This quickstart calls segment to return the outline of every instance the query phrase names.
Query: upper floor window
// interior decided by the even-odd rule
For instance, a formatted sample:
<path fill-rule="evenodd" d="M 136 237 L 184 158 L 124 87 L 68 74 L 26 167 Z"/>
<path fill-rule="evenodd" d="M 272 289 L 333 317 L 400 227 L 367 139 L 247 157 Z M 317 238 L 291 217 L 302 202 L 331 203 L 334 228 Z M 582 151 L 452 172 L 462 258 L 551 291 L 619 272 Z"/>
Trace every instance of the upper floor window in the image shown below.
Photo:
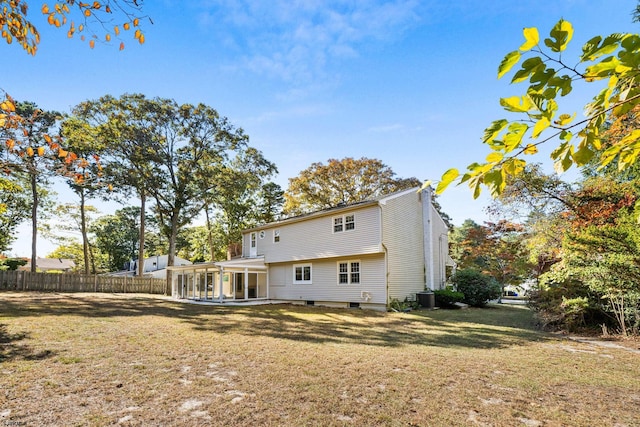
<path fill-rule="evenodd" d="M 344 231 L 355 230 L 355 214 L 348 214 L 346 215 L 333 218 L 333 232 L 335 233 Z"/>
<path fill-rule="evenodd" d="M 345 218 L 345 230 L 351 230 L 355 229 L 355 217 L 352 213 L 351 215 L 346 215 Z"/>
<path fill-rule="evenodd" d="M 250 244 L 251 248 L 256 248 L 257 246 L 257 234 L 254 232 L 250 234 Z"/>
<path fill-rule="evenodd" d="M 343 218 L 341 217 L 336 217 L 338 218 L 334 218 L 334 223 L 333 228 L 334 232 L 339 232 L 343 231 Z"/>
<path fill-rule="evenodd" d="M 273 239 L 274 243 L 278 243 L 280 240 L 280 230 L 274 230 L 273 235 Z"/>
<path fill-rule="evenodd" d="M 312 284 L 312 264 L 298 264 L 293 266 L 293 284 Z"/>

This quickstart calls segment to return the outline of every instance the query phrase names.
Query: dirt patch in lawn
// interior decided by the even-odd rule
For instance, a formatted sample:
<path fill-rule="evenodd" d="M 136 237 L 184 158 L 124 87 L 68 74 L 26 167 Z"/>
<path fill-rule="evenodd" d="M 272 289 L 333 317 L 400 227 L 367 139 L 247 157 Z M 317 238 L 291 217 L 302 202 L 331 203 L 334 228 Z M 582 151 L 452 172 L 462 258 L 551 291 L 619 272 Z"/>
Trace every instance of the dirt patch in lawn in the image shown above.
<path fill-rule="evenodd" d="M 374 425 L 490 425 L 495 426 L 640 425 L 640 361 L 637 353 L 614 347 L 594 347 L 592 343 L 569 340 L 532 330 L 531 313 L 524 307 L 496 307 L 480 310 L 387 313 L 294 306 L 219 307 L 185 304 L 159 297 L 136 295 L 10 293 L 0 293 L 0 424 L 68 426 L 73 425 L 188 425 L 272 426 L 277 425 L 369 426 Z"/>

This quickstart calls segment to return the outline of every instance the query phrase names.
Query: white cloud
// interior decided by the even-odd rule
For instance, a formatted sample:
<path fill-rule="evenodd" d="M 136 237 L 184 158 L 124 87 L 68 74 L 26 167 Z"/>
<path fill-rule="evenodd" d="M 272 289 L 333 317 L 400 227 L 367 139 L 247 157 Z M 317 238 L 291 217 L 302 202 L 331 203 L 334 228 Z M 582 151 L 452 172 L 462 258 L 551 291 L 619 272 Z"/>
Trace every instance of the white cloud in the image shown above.
<path fill-rule="evenodd" d="M 389 42 L 401 36 L 419 21 L 418 12 L 420 2 L 416 0 L 375 1 L 371 0 L 354 2 L 344 0 L 324 1 L 287 1 L 283 0 L 265 1 L 252 1 L 210 0 L 203 3 L 200 24 L 207 31 L 214 32 L 219 40 L 237 56 L 232 59 L 236 66 L 267 77 L 279 79 L 294 87 L 304 86 L 319 80 L 334 79 L 336 74 L 328 72 L 328 67 L 338 61 L 359 56 L 361 49 L 369 43 Z"/>

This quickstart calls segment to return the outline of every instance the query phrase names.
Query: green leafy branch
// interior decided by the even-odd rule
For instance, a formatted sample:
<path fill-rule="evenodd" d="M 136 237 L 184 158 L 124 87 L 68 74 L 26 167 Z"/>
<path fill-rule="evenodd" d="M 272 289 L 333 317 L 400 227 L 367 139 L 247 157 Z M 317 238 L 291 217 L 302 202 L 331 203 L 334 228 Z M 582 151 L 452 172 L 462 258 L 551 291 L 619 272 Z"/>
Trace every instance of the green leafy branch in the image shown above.
<path fill-rule="evenodd" d="M 557 138 L 560 142 L 550 155 L 557 173 L 564 172 L 574 165 L 580 167 L 595 159 L 601 168 L 616 160 L 620 170 L 630 167 L 640 156 L 640 130 L 635 130 L 614 144 L 604 148 L 600 136 L 600 131 L 609 115 L 618 116 L 626 114 L 640 101 L 640 36 L 633 34 L 613 34 L 607 37 L 596 36 L 584 44 L 578 63 L 585 65 L 584 72 L 563 63 L 562 56 L 573 36 L 573 28 L 569 22 L 560 19 L 543 43 L 552 54 L 547 54 L 540 45 L 540 37 L 536 28 L 524 28 L 523 33 L 525 41 L 518 49 L 507 54 L 498 67 L 498 78 L 505 76 L 518 63 L 520 67 L 511 78 L 511 85 L 528 81 L 528 86 L 524 95 L 500 99 L 500 104 L 507 112 L 526 117 L 512 120 L 502 119 L 494 121 L 484 132 L 482 141 L 492 149 L 483 163 L 471 163 L 464 174 L 453 168 L 445 171 L 435 191 L 441 194 L 452 182 L 465 183 L 473 190 L 474 198 L 479 196 L 483 185 L 488 188 L 493 196 L 499 195 L 505 188 L 508 177 L 520 174 L 528 162 L 523 157 L 537 154 L 539 146 Z M 585 107 L 587 118 L 575 123 L 576 113 L 560 113 L 557 99 L 571 94 L 574 81 L 594 82 L 608 79 L 607 85 Z M 552 68 L 554 64 L 559 65 L 559 70 Z"/>

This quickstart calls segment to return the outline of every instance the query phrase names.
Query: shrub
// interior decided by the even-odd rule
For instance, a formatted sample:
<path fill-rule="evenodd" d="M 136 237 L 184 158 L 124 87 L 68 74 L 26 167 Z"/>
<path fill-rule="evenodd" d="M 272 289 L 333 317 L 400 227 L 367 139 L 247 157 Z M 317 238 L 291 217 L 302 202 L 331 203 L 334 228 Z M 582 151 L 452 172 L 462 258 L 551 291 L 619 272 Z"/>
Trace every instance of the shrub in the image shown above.
<path fill-rule="evenodd" d="M 550 271 L 540 276 L 538 284 L 528 293 L 529 307 L 533 309 L 539 325 L 543 330 L 560 330 L 575 331 L 583 327 L 595 329 L 603 325 L 607 327 L 615 326 L 613 322 L 604 314 L 601 296 L 589 289 L 586 285 L 572 277 L 561 264 L 555 264 Z"/>
<path fill-rule="evenodd" d="M 475 307 L 484 307 L 489 300 L 500 298 L 502 291 L 501 286 L 491 277 L 472 269 L 465 269 L 457 272 L 452 279 L 452 281 L 457 291 L 464 294 L 463 302 Z"/>
<path fill-rule="evenodd" d="M 446 308 L 451 307 L 458 302 L 462 302 L 464 298 L 464 294 L 460 292 L 455 291 L 450 285 L 446 288 L 441 290 L 434 290 L 436 306 Z"/>

